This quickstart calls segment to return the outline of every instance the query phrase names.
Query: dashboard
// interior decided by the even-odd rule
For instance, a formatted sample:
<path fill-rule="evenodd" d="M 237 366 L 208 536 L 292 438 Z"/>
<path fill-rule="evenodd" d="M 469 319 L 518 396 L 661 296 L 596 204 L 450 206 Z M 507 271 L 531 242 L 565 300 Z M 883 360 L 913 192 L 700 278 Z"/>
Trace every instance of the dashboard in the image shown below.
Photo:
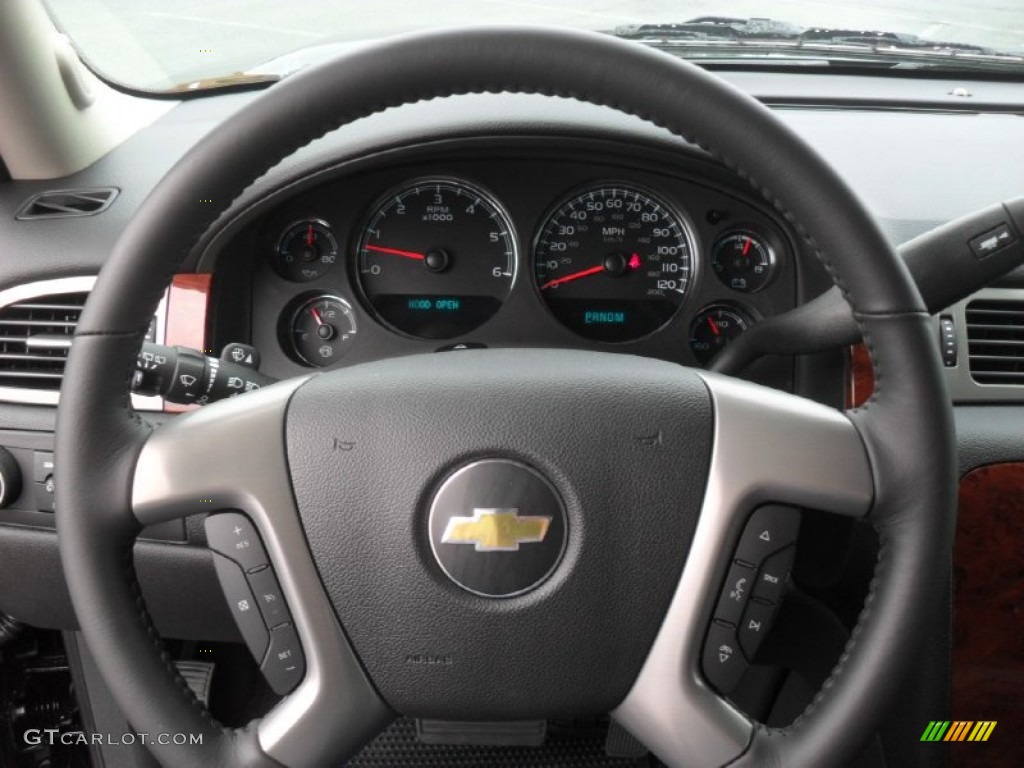
<path fill-rule="evenodd" d="M 539 347 L 613 351 L 700 367 L 738 331 L 804 303 L 832 285 L 821 265 L 792 227 L 737 175 L 691 145 L 633 118 L 576 102 L 533 96 L 486 95 L 411 105 L 361 120 L 296 153 L 242 194 L 186 257 L 179 271 L 209 296 L 186 303 L 172 289 L 154 327 L 156 341 L 219 351 L 230 342 L 249 343 L 260 353 L 260 371 L 280 379 L 392 357 L 476 347 Z M 1024 137 L 1015 85 L 975 84 L 972 105 L 950 104 L 957 82 L 737 72 L 724 75 L 766 102 L 829 161 L 867 203 L 894 245 L 993 202 L 1018 196 L 1024 171 Z M 243 92 L 184 102 L 94 165 L 69 179 L 0 183 L 0 208 L 13 223 L 0 229 L 1 301 L 40 303 L 24 286 L 49 294 L 85 293 L 143 198 L 191 145 L 257 96 Z M 56 392 L 10 388 L 0 399 L 0 441 L 21 462 L 26 491 L 0 514 L 0 608 L 38 626 L 75 627 L 58 560 L 45 462 L 52 449 Z M 136 558 L 149 602 L 162 632 L 172 637 L 237 640 L 236 630 L 216 591 L 200 523 L 190 522 L 137 544 Z M 962 475 L 991 466 L 1021 467 L 1020 386 L 979 386 L 968 367 L 968 301 L 950 310 L 963 356 L 946 372 L 955 401 Z M 842 407 L 848 374 L 844 349 L 820 355 L 763 358 L 743 372 L 744 378 Z M 972 507 L 961 505 L 961 525 L 979 528 L 975 541 L 1019 541 L 1019 480 L 1004 490 L 987 478 Z M 958 575 L 969 574 L 974 608 L 989 624 L 1011 600 L 999 596 L 1014 579 L 1012 558 L 986 549 L 958 559 Z M 117 200 L 100 214 L 72 219 L 13 220 L 27 198 L 52 189 L 117 188 Z M 994 659 L 981 631 L 957 626 L 958 668 L 986 671 Z M 993 288 L 989 300 L 1024 301 L 1024 278 L 1019 273 Z M 939 678 L 926 668 L 945 669 L 950 649 L 937 642 L 937 652 L 917 660 L 922 681 Z M 1000 658 L 1019 664 L 1014 615 L 1004 620 Z M 979 697 L 976 709 L 958 708 L 958 717 L 982 716 L 984 687 L 959 685 Z M 820 590 L 847 590 L 823 563 Z M 947 693 L 922 684 L 919 696 L 939 700 Z M 194 332 L 182 334 L 176 322 L 184 312 Z M 150 411 L 144 417 L 158 423 L 174 416 Z M 76 280 L 72 289 L 53 285 L 53 280 Z"/>
<path fill-rule="evenodd" d="M 230 316 L 252 317 L 248 337 L 261 354 L 263 371 L 278 378 L 405 354 L 498 346 L 604 349 L 703 367 L 734 337 L 763 318 L 795 307 L 801 274 L 816 269 L 785 222 L 721 169 L 693 152 L 668 155 L 617 144 L 534 139 L 477 141 L 466 147 L 435 146 L 395 152 L 359 168 L 336 168 L 306 188 L 292 189 L 287 199 L 249 212 L 247 225 L 220 248 L 213 301 L 221 320 L 214 327 L 219 346 L 246 332 Z M 792 389 L 792 360 L 764 360 L 748 373 L 752 379 L 781 388 Z"/>

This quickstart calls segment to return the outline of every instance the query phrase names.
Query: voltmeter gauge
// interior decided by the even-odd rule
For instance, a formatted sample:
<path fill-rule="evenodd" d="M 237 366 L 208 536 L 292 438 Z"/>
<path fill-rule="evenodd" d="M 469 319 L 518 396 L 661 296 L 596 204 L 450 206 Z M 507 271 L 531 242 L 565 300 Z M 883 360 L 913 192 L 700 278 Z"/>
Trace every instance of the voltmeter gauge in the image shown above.
<path fill-rule="evenodd" d="M 753 317 L 745 311 L 731 305 L 717 304 L 702 309 L 693 319 L 690 329 L 690 347 L 697 360 L 704 366 L 708 363 L 727 345 L 751 326 L 754 322 Z"/>
<path fill-rule="evenodd" d="M 295 282 L 307 282 L 323 276 L 337 261 L 338 253 L 338 245 L 326 222 L 318 220 L 299 221 L 287 228 L 279 239 L 275 255 L 275 267 L 280 275 L 286 279 Z"/>
<path fill-rule="evenodd" d="M 753 293 L 762 289 L 772 280 L 776 267 L 776 259 L 775 252 L 765 238 L 749 230 L 735 230 L 724 235 L 714 243 L 711 253 L 711 268 L 721 282 L 733 290 L 744 293 Z"/>
<path fill-rule="evenodd" d="M 343 298 L 331 295 L 317 295 L 300 300 L 286 312 L 287 323 L 282 329 L 286 350 L 301 363 L 316 367 L 326 367 L 338 361 L 351 347 L 355 340 L 357 329 L 356 318 L 351 304 Z"/>

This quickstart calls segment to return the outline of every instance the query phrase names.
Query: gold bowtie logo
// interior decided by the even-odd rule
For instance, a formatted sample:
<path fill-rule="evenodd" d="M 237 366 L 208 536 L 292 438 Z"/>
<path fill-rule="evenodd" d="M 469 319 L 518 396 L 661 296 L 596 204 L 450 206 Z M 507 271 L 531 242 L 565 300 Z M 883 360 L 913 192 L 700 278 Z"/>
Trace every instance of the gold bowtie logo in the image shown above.
<path fill-rule="evenodd" d="M 552 519 L 547 516 L 519 516 L 517 508 L 476 508 L 472 517 L 456 516 L 449 519 L 442 537 L 443 543 L 474 544 L 477 552 L 502 551 L 518 551 L 520 544 L 543 542 Z"/>

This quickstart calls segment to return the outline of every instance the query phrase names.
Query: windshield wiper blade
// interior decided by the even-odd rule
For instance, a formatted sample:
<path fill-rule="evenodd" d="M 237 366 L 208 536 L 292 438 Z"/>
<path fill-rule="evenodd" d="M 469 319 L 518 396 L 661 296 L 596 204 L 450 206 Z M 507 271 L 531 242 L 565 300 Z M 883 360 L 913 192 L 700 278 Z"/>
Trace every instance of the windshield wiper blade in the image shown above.
<path fill-rule="evenodd" d="M 880 32 L 830 28 L 809 28 L 800 33 L 799 38 L 802 42 L 813 43 L 862 45 L 886 49 L 941 51 L 971 53 L 981 55 L 1001 55 L 996 51 L 979 45 L 929 40 L 914 35 L 894 32 Z"/>
<path fill-rule="evenodd" d="M 739 18 L 712 16 L 703 16 L 679 23 L 670 23 L 627 25 L 617 27 L 612 33 L 616 37 L 646 41 L 660 40 L 669 41 L 694 40 L 723 41 L 738 40 L 792 40 L 798 38 L 804 28 L 797 25 L 767 18 Z"/>
<path fill-rule="evenodd" d="M 620 26 L 611 32 L 615 36 L 665 48 L 687 50 L 706 57 L 728 54 L 750 57 L 767 55 L 806 58 L 900 64 L 905 63 L 918 66 L 947 66 L 951 65 L 1024 67 L 1024 56 L 998 51 L 978 45 L 924 39 L 915 35 L 884 31 L 865 31 L 839 28 L 807 27 L 768 18 L 741 18 L 703 16 L 685 22 Z"/>

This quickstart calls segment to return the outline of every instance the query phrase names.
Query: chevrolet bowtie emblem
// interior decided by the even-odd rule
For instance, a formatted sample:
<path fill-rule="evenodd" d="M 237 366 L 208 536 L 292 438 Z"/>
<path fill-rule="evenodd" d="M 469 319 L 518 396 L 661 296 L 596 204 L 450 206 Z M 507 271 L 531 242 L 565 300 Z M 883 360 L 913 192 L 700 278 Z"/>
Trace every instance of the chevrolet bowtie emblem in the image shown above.
<path fill-rule="evenodd" d="M 543 542 L 552 519 L 547 516 L 519 516 L 517 508 L 476 508 L 472 517 L 454 516 L 449 519 L 442 537 L 443 543 L 474 544 L 477 552 L 500 551 L 518 551 L 520 544 Z"/>

